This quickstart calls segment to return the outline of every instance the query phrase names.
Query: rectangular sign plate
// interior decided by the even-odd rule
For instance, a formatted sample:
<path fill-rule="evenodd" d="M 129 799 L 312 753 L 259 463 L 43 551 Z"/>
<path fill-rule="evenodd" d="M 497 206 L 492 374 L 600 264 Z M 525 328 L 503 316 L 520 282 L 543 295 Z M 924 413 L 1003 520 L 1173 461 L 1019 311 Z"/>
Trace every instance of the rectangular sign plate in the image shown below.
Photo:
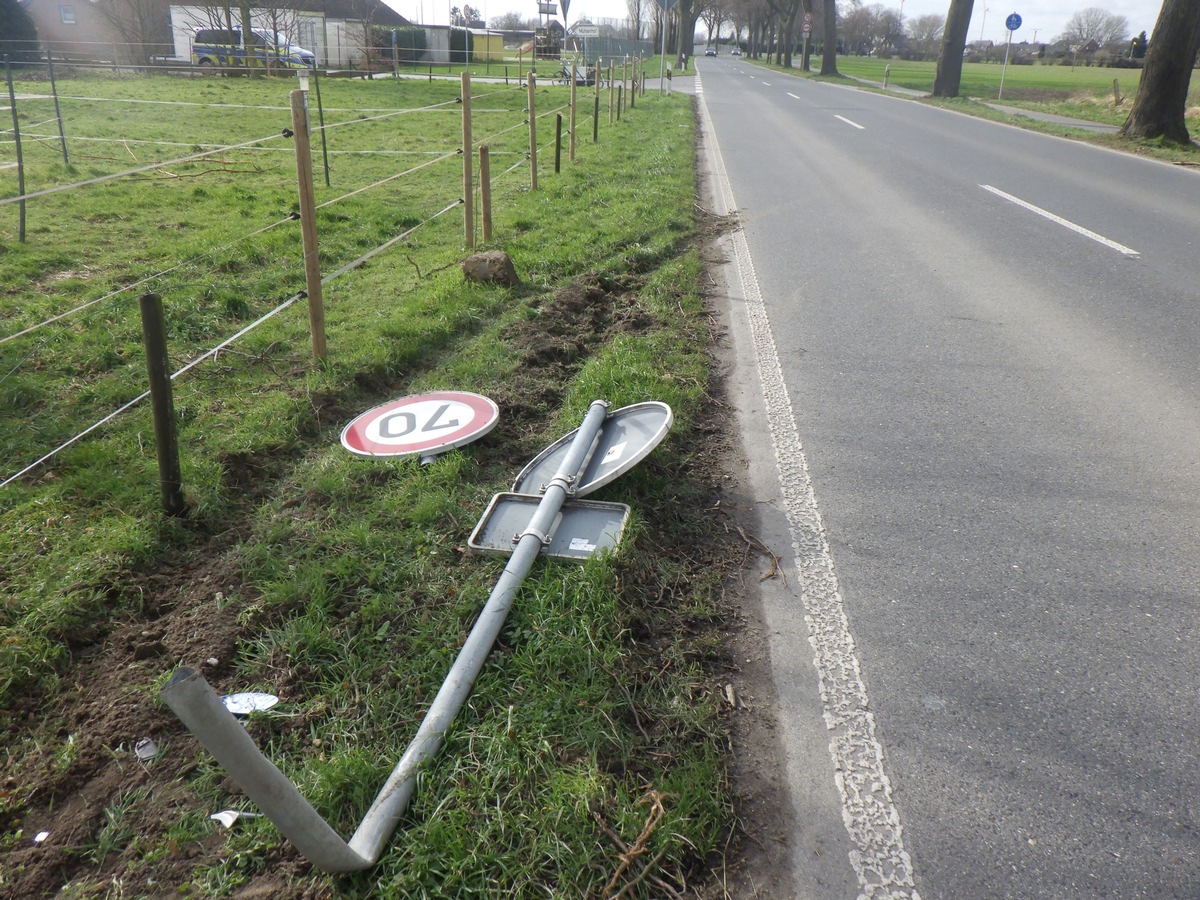
<path fill-rule="evenodd" d="M 631 510 L 626 504 L 582 500 L 564 502 L 550 534 L 550 544 L 542 549 L 542 553 L 552 557 L 582 561 L 599 552 L 618 547 Z M 542 497 L 508 492 L 496 494 L 468 540 L 468 547 L 475 552 L 510 555 L 516 547 L 515 539 L 527 529 Z"/>

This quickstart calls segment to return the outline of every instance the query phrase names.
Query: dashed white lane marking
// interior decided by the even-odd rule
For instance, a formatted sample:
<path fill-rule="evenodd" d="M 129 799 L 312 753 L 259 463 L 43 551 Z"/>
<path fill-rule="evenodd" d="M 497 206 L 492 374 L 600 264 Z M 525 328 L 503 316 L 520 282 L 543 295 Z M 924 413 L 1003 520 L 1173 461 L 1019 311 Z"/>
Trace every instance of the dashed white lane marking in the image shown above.
<path fill-rule="evenodd" d="M 800 100 L 801 98 L 794 94 L 789 92 L 790 93 L 786 94 L 794 99 Z"/>
<path fill-rule="evenodd" d="M 865 130 L 865 126 L 863 126 L 847 118 L 840 115 L 835 114 L 835 118 L 859 130 Z"/>
<path fill-rule="evenodd" d="M 731 236 L 761 383 L 787 520 L 791 533 L 798 581 L 817 672 L 824 719 L 829 733 L 834 779 L 841 798 L 843 823 L 855 848 L 849 855 L 860 885 L 859 900 L 921 900 L 915 888 L 912 862 L 904 847 L 902 826 L 884 763 L 884 753 L 875 731 L 875 725 L 816 498 L 769 320 L 744 232 L 739 226 Z M 705 99 L 700 104 L 704 130 L 713 143 L 714 175 L 727 211 L 737 209 Z"/>
<path fill-rule="evenodd" d="M 763 81 L 762 84 L 765 86 L 772 86 L 771 83 Z"/>
<path fill-rule="evenodd" d="M 1127 256 L 1140 256 L 1140 252 L 1107 238 L 1081 226 L 990 185 L 980 185 L 981 188 L 1032 212 L 1121 253 Z"/>

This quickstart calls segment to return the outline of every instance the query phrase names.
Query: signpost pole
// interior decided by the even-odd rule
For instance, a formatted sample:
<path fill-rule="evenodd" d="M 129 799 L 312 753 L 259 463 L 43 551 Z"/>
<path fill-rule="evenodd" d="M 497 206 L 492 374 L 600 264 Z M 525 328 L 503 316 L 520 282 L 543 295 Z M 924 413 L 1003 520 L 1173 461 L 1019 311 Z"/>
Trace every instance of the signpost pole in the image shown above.
<path fill-rule="evenodd" d="M 997 100 L 1002 98 L 1003 88 L 1012 41 L 1013 32 L 1019 28 L 1022 22 L 1021 16 L 1014 12 L 1006 20 L 1006 27 L 1008 31 L 1005 56 L 1002 71 Z"/>

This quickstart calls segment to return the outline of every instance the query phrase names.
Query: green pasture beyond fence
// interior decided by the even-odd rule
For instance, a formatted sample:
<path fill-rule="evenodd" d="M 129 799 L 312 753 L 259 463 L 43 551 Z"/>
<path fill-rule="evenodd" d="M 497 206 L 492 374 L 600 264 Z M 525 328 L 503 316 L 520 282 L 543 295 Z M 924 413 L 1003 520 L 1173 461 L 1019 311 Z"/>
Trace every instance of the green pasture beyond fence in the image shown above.
<path fill-rule="evenodd" d="M 307 275 L 302 233 L 303 168 L 294 147 L 291 102 L 298 80 L 206 78 L 185 85 L 174 79 L 90 76 L 61 82 L 11 80 L 11 127 L 0 130 L 0 241 L 30 247 L 0 255 L 0 283 L 8 286 L 0 316 L 5 394 L 16 408 L 42 409 L 42 415 L 1 431 L 7 479 L 90 424 L 140 394 L 144 386 L 127 377 L 129 361 L 138 356 L 139 328 L 130 300 L 147 291 L 158 292 L 177 313 L 169 326 L 174 357 L 193 360 L 223 338 L 210 315 L 249 323 L 303 293 L 310 301 L 325 280 L 403 240 L 405 253 L 421 242 L 414 233 L 440 219 L 456 220 L 467 248 L 487 239 L 492 211 L 482 200 L 498 204 L 570 162 L 580 141 L 594 141 L 635 101 L 630 67 L 620 67 L 605 88 L 470 82 L 438 82 L 420 87 L 421 107 L 403 105 L 417 89 L 403 80 L 386 84 L 312 78 L 308 89 L 312 178 L 319 270 Z M 112 344 L 92 349 L 96 359 L 83 365 L 86 375 L 49 388 L 37 371 L 73 331 L 71 320 L 112 315 Z M 435 268 L 444 260 L 413 258 L 413 268 Z M 481 147 L 490 165 L 488 185 L 480 180 Z"/>

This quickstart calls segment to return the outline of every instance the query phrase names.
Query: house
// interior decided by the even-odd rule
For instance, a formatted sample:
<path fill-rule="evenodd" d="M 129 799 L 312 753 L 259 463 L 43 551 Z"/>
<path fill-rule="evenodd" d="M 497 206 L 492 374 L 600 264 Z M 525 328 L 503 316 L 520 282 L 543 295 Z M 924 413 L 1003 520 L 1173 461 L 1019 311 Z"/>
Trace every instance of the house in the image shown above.
<path fill-rule="evenodd" d="M 374 30 L 408 27 L 409 21 L 378 0 L 288 0 L 286 6 L 255 7 L 251 9 L 251 29 L 278 33 L 288 42 L 312 51 L 316 56 L 318 66 L 328 69 L 369 69 L 389 46 Z M 190 60 L 195 32 L 201 28 L 241 27 L 240 14 L 234 9 L 231 21 L 226 21 L 223 6 L 171 5 L 170 20 L 175 57 Z"/>
<path fill-rule="evenodd" d="M 61 57 L 101 60 L 130 59 L 131 45 L 145 40 L 131 40 L 103 14 L 92 0 L 20 0 L 36 27 L 43 49 Z M 165 38 L 165 32 L 156 36 L 160 39 Z"/>

